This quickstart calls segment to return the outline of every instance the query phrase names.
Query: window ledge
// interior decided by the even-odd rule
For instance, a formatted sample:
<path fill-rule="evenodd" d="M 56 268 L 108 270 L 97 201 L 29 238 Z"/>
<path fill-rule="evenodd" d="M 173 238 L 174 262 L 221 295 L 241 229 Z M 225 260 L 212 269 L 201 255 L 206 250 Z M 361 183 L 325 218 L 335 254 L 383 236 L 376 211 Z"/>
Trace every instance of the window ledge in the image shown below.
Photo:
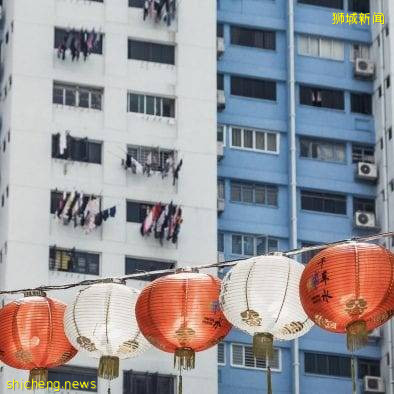
<path fill-rule="evenodd" d="M 345 62 L 345 58 L 343 59 L 337 59 L 326 57 L 317 56 L 309 55 L 305 54 L 297 53 L 298 56 L 303 57 L 309 58 L 326 61 L 334 61 L 339 63 L 343 63 Z"/>
<path fill-rule="evenodd" d="M 329 111 L 330 112 L 334 112 L 332 111 L 339 113 L 346 114 L 346 109 L 339 109 L 323 107 L 316 106 L 304 104 L 299 103 L 298 105 L 302 108 L 311 108 L 321 110 Z"/>
<path fill-rule="evenodd" d="M 345 166 L 349 165 L 348 164 L 347 161 L 340 162 L 340 161 L 322 160 L 323 159 L 312 158 L 299 156 L 300 161 L 301 160 L 312 161 L 322 162 L 320 163 L 335 164 Z"/>
<path fill-rule="evenodd" d="M 159 116 L 146 114 L 138 113 L 129 111 L 128 114 L 148 121 L 153 121 L 162 123 L 166 123 L 170 125 L 175 125 L 176 123 L 176 118 L 172 118 Z"/>
<path fill-rule="evenodd" d="M 172 71 L 176 71 L 176 66 L 171 64 L 155 62 L 151 61 L 140 60 L 136 59 L 128 58 L 128 61 L 136 64 L 140 65 L 141 68 L 147 69 L 151 68 L 166 69 Z"/>
<path fill-rule="evenodd" d="M 239 201 L 235 201 L 230 199 L 230 201 L 229 202 L 233 204 L 238 204 L 243 205 L 260 208 L 265 208 L 278 209 L 279 207 L 279 205 L 275 206 L 274 205 L 262 204 Z"/>
<path fill-rule="evenodd" d="M 74 106 L 62 104 L 53 103 L 54 108 L 63 109 L 63 110 L 67 109 L 70 110 L 84 112 L 89 113 L 102 113 L 103 111 L 102 109 L 88 108 L 76 106 Z"/>
<path fill-rule="evenodd" d="M 275 151 L 267 151 L 250 148 L 241 147 L 237 146 L 230 145 L 229 147 L 232 149 L 238 150 L 246 152 L 249 152 L 261 154 L 267 154 L 272 155 L 279 156 L 280 151 L 273 152 Z"/>
<path fill-rule="evenodd" d="M 278 105 L 278 99 L 273 100 L 260 98 L 249 97 L 245 96 L 235 95 L 230 93 L 230 94 L 233 98 L 237 98 L 251 101 L 256 102 L 256 101 L 259 102 L 266 103 L 264 104 Z M 283 82 L 281 81 L 277 81 L 277 83 Z"/>
<path fill-rule="evenodd" d="M 303 212 L 308 213 L 321 215 L 328 216 L 326 215 L 330 216 L 345 219 L 349 219 L 348 215 L 346 214 L 341 214 L 326 212 L 309 210 L 300 208 L 300 212 Z"/>

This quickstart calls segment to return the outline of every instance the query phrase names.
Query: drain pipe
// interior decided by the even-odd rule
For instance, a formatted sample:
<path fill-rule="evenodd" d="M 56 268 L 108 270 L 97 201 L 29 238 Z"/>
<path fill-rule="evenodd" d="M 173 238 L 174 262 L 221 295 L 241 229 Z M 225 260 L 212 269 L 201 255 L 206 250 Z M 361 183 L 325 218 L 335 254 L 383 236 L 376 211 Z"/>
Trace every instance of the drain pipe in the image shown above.
<path fill-rule="evenodd" d="M 384 49 L 385 41 L 383 29 L 379 27 L 378 34 L 380 37 L 379 61 L 380 65 L 379 70 L 380 78 L 379 82 L 382 90 L 382 95 L 380 99 L 381 123 L 380 127 L 382 133 L 381 137 L 383 140 L 384 148 L 382 151 L 382 160 L 381 171 L 383 190 L 383 222 L 382 227 L 384 232 L 389 231 L 389 209 L 388 186 L 388 172 L 386 127 L 386 103 L 384 83 L 385 83 L 385 56 Z M 393 365 L 393 355 L 394 351 L 393 346 L 393 332 L 394 326 L 391 319 L 387 324 L 387 331 L 388 335 L 387 339 L 387 343 L 389 358 L 389 385 L 388 394 L 394 394 Z M 383 0 L 379 1 L 379 12 L 383 12 Z M 385 241 L 388 248 L 389 246 L 390 238 Z M 376 144 L 380 144 L 378 140 Z"/>
<path fill-rule="evenodd" d="M 294 0 L 288 0 L 288 93 L 289 115 L 288 123 L 289 149 L 289 189 L 290 211 L 290 248 L 298 248 L 297 221 L 297 189 L 296 156 L 296 126 L 295 121 L 296 117 L 295 98 L 295 80 L 294 27 Z M 293 358 L 293 394 L 300 394 L 300 377 L 299 344 L 298 339 L 294 339 L 292 344 Z"/>

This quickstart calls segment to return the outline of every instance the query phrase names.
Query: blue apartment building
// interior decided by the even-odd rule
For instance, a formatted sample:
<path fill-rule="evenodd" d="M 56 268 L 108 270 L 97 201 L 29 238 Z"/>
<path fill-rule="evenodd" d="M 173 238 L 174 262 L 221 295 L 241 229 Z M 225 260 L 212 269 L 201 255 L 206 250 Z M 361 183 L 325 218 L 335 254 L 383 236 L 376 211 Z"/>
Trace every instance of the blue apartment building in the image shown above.
<path fill-rule="evenodd" d="M 374 121 L 372 108 L 373 78 L 373 63 L 371 25 L 333 24 L 333 12 L 349 13 L 369 12 L 369 0 L 218 0 L 218 249 L 220 257 L 227 260 L 301 246 L 333 241 L 378 231 L 379 225 L 375 219 Z M 304 394 L 349 393 L 352 387 L 350 361 L 343 336 L 326 333 L 315 327 L 309 334 L 299 340 L 298 358 L 292 343 L 276 343 L 276 358 L 273 364 L 273 389 L 276 394 L 300 393 Z M 266 393 L 265 361 L 253 358 L 250 337 L 234 329 L 219 347 L 219 394 Z M 380 376 L 380 341 L 378 332 L 370 337 L 369 345 L 356 353 L 358 393 L 364 393 L 363 376 Z M 299 391 L 296 387 L 294 361 L 299 360 Z M 304 263 L 311 257 L 311 253 L 301 256 Z"/>

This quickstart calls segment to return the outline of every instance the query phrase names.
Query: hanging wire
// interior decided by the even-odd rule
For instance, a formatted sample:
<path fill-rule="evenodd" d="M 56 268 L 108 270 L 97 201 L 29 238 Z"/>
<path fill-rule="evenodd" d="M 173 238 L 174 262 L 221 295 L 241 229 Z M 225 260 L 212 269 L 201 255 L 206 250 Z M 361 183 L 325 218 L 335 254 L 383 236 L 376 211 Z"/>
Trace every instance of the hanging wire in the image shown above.
<path fill-rule="evenodd" d="M 175 272 L 180 269 L 187 269 L 188 267 L 150 271 L 145 271 L 118 277 L 114 277 L 95 279 L 84 280 L 79 282 L 56 285 L 46 285 L 33 288 L 29 288 L 13 290 L 8 290 L 0 291 L 0 295 L 25 293 L 33 290 L 37 290 L 45 292 L 59 290 L 65 290 L 77 287 L 110 282 L 118 281 L 137 280 L 152 275 L 170 274 Z M 345 244 L 351 242 L 369 242 L 388 237 L 394 237 L 394 232 L 387 232 L 364 237 L 356 237 L 339 241 L 311 246 L 303 247 L 283 252 L 278 253 L 285 256 L 291 256 L 317 250 L 324 249 L 331 246 L 335 246 Z M 204 269 L 215 268 L 230 267 L 235 265 L 240 261 L 246 260 L 251 257 L 246 258 L 236 259 L 191 267 L 192 272 Z"/>

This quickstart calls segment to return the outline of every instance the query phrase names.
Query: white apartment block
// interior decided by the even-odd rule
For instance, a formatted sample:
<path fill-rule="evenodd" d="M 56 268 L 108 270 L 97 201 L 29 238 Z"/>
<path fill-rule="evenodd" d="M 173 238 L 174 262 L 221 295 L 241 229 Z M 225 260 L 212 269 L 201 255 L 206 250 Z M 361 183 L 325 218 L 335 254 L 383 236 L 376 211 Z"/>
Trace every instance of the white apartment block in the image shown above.
<path fill-rule="evenodd" d="M 394 42 L 392 38 L 394 30 L 394 3 L 389 0 L 376 0 L 371 3 L 371 16 L 375 12 L 383 12 L 385 20 L 383 25 L 376 23 L 372 25 L 373 44 L 371 60 L 375 68 L 375 76 L 373 105 L 375 118 L 376 142 L 375 157 L 377 169 L 377 195 L 376 204 L 378 221 L 381 225 L 381 231 L 394 231 L 394 142 L 393 133 L 394 119 L 393 115 L 394 105 L 393 87 L 391 79 L 394 69 Z M 384 379 L 385 393 L 394 394 L 394 348 L 393 344 L 394 336 L 394 323 L 391 321 L 382 328 L 382 351 L 381 372 Z M 387 247 L 394 249 L 394 238 L 385 240 Z"/>
<path fill-rule="evenodd" d="M 3 0 L 3 22 L 1 104 L 0 201 L 0 289 L 11 289 L 72 282 L 93 278 L 124 275 L 145 267 L 190 266 L 216 261 L 217 214 L 216 177 L 217 152 L 216 133 L 216 3 L 208 0 L 193 1 L 177 0 L 176 16 L 169 27 L 165 22 L 143 17 L 142 0 Z M 66 225 L 54 219 L 52 203 L 65 191 L 99 196 L 102 210 L 116 205 L 116 214 L 87 235 L 81 226 Z M 152 235 L 144 238 L 140 233 L 140 222 L 146 206 L 157 202 L 178 204 L 182 207 L 183 220 L 177 244 L 164 240 L 163 245 Z M 123 391 L 123 372 L 132 371 L 137 378 L 143 373 L 160 374 L 154 376 L 176 376 L 172 355 L 153 350 L 138 358 L 121 362 L 119 379 L 111 382 L 112 393 L 118 394 L 132 391 Z M 184 163 L 174 186 L 171 175 L 164 179 L 156 173 L 150 177 L 127 170 L 121 165 L 127 153 L 138 152 L 139 161 L 150 151 L 162 160 L 169 150 Z M 188 394 L 217 394 L 217 365 L 216 348 L 197 355 L 197 369 L 184 374 L 183 382 Z M 63 61 L 56 48 L 65 31 L 94 30 L 103 36 L 94 54 L 72 61 L 70 50 Z M 66 130 L 84 150 L 67 159 L 59 158 L 54 147 L 57 133 L 64 137 Z M 0 376 L 0 393 L 7 393 L 6 382 L 13 379 L 27 379 L 28 373 L 3 366 Z M 74 367 L 97 368 L 98 360 L 79 355 L 68 364 Z M 76 289 L 48 294 L 67 302 L 76 294 Z M 99 380 L 98 393 L 107 393 L 107 381 Z M 129 285 L 142 289 L 147 282 L 130 280 Z M 73 266 L 61 256 L 62 250 L 67 257 L 73 251 Z M 174 388 L 159 393 L 176 393 L 176 378 Z M 4 297 L 4 303 L 18 297 Z"/>

